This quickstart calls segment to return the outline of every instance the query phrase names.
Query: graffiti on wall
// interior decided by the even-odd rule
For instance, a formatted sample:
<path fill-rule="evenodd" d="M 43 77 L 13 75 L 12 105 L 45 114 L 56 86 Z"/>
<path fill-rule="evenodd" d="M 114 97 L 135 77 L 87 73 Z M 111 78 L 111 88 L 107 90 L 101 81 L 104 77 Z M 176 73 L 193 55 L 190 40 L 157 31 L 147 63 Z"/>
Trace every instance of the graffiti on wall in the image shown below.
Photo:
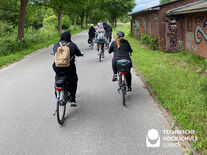
<path fill-rule="evenodd" d="M 198 23 L 197 26 L 195 28 L 195 40 L 196 44 L 198 44 L 199 45 L 202 41 L 203 37 L 204 38 L 207 43 L 207 34 L 204 30 L 204 29 L 207 25 L 207 19 L 206 19 L 203 24 L 203 26 L 200 26 Z M 198 37 L 199 32 L 202 36 L 202 37 Z"/>
<path fill-rule="evenodd" d="M 135 22 L 136 28 L 139 29 L 140 29 L 140 23 L 138 19 L 136 19 Z"/>
<path fill-rule="evenodd" d="M 195 21 L 194 19 L 195 23 L 195 24 L 202 23 L 204 22 L 205 18 L 204 16 L 198 16 L 194 17 Z"/>
<path fill-rule="evenodd" d="M 165 21 L 166 21 L 168 25 L 167 29 L 168 27 L 167 34 L 168 38 L 169 36 L 170 42 L 170 47 L 174 47 L 177 46 L 178 40 L 177 28 L 176 23 L 176 19 L 174 18 L 166 18 Z"/>

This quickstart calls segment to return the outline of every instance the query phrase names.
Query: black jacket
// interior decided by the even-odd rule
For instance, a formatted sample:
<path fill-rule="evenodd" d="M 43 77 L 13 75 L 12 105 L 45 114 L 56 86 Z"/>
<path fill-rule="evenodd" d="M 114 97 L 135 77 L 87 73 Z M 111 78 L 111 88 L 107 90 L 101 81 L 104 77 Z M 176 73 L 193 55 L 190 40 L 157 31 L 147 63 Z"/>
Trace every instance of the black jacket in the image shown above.
<path fill-rule="evenodd" d="M 89 33 L 89 38 L 94 38 L 95 37 L 95 33 L 96 31 L 94 27 L 91 27 L 89 30 L 88 35 Z"/>
<path fill-rule="evenodd" d="M 104 27 L 105 33 L 106 31 L 107 36 L 112 34 L 112 27 L 109 25 L 105 25 Z"/>
<path fill-rule="evenodd" d="M 124 58 L 128 59 L 126 58 L 130 59 L 129 53 L 132 53 L 133 50 L 132 50 L 130 45 L 128 41 L 124 39 L 123 39 L 121 40 L 120 41 L 120 48 L 117 48 L 117 45 L 115 41 L 113 41 L 110 47 L 108 52 L 110 53 L 114 52 L 114 58 L 118 58 L 119 59 Z"/>

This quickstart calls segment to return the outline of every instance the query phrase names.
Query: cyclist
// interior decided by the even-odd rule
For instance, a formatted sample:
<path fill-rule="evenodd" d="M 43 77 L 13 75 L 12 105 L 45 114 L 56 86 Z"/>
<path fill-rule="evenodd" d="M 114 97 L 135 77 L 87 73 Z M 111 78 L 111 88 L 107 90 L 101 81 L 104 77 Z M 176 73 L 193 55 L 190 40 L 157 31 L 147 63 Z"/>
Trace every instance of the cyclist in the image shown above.
<path fill-rule="evenodd" d="M 105 30 L 104 30 L 102 25 L 99 25 L 98 29 L 97 29 L 95 37 L 96 39 L 95 38 L 95 43 L 97 43 L 97 48 L 100 48 L 98 47 L 100 43 L 101 45 L 101 50 L 103 59 L 104 57 L 104 44 L 107 42 Z"/>
<path fill-rule="evenodd" d="M 130 58 L 129 53 L 131 54 L 133 50 L 132 50 L 130 45 L 128 41 L 124 39 L 124 34 L 125 36 L 124 32 L 120 31 L 118 31 L 117 34 L 117 39 L 114 41 L 112 43 L 110 47 L 108 52 L 111 54 L 113 52 L 114 52 L 114 56 L 112 60 L 112 66 L 114 75 L 113 76 L 112 81 L 116 81 L 118 80 L 117 77 L 117 68 L 116 64 L 117 60 L 123 59 L 127 59 L 130 60 L 131 64 L 131 68 L 132 67 L 132 63 Z M 126 77 L 126 81 L 128 89 L 128 91 L 132 91 L 131 84 L 131 72 L 127 72 Z"/>
<path fill-rule="evenodd" d="M 111 42 L 112 34 L 112 28 L 109 23 L 110 22 L 105 22 L 103 23 L 104 29 L 106 33 L 107 38 L 109 38 L 109 40 L 107 41 Z"/>
<path fill-rule="evenodd" d="M 80 51 L 76 44 L 71 41 L 71 36 L 70 32 L 64 32 L 61 36 L 60 41 L 62 45 L 65 45 L 69 43 L 68 48 L 69 46 L 70 51 L 70 55 L 71 59 L 69 67 L 56 67 L 55 63 L 53 63 L 53 68 L 56 74 L 55 79 L 56 81 L 59 77 L 63 76 L 67 77 L 66 78 L 67 83 L 66 88 L 68 92 L 69 90 L 70 96 L 67 97 L 67 98 L 71 103 L 72 101 L 71 106 L 76 106 L 76 98 L 75 100 L 77 88 L 78 77 L 76 72 L 75 59 L 74 55 L 79 56 L 83 56 L 83 55 Z M 53 49 L 53 54 L 55 54 L 56 53 L 58 48 L 60 45 L 60 43 L 58 42 L 54 44 Z"/>
<path fill-rule="evenodd" d="M 89 47 L 91 46 L 91 42 L 92 43 L 95 36 L 95 33 L 96 31 L 94 27 L 94 24 L 91 24 L 91 28 L 90 26 L 88 34 L 89 36 L 88 43 L 90 44 Z"/>

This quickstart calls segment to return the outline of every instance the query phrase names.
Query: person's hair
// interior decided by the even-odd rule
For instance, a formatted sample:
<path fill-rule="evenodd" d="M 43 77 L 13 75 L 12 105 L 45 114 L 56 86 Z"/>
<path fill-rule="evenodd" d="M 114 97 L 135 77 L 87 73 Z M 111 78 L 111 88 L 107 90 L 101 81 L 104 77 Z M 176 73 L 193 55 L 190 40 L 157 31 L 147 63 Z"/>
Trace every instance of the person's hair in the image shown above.
<path fill-rule="evenodd" d="M 117 45 L 117 48 L 120 48 L 121 44 L 120 45 L 120 40 L 124 39 L 122 38 L 124 37 L 117 37 L 117 39 L 115 41 Z"/>
<path fill-rule="evenodd" d="M 61 41 L 71 42 L 71 35 L 69 31 L 62 33 L 60 40 Z"/>

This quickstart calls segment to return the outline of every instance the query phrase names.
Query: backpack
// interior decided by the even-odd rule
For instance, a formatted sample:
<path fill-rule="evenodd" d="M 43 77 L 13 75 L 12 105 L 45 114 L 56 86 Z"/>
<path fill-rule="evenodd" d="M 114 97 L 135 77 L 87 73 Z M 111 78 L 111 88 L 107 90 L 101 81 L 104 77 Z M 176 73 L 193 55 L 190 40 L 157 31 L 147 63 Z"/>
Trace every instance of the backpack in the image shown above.
<path fill-rule="evenodd" d="M 57 48 L 57 52 L 55 54 L 55 58 L 54 56 L 55 62 L 55 66 L 58 67 L 69 67 L 70 65 L 70 60 L 71 62 L 70 55 L 70 48 L 67 46 L 71 43 L 70 42 L 64 46 L 61 42 L 58 43 L 61 45 Z"/>
<path fill-rule="evenodd" d="M 105 31 L 102 30 L 98 31 L 97 38 L 99 41 L 103 41 L 105 38 L 104 32 Z"/>

